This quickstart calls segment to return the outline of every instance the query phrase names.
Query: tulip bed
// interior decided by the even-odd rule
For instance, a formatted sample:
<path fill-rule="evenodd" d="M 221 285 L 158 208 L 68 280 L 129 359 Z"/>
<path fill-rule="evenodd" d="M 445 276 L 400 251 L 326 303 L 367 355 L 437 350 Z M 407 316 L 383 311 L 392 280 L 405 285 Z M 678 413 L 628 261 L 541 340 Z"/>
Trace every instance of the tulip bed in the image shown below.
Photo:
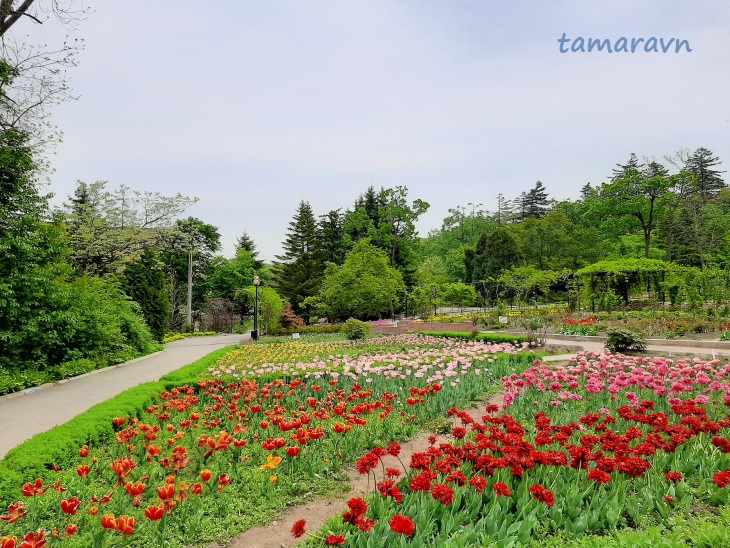
<path fill-rule="evenodd" d="M 724 507 L 730 497 L 730 364 L 712 361 L 630 357 L 605 353 L 585 353 L 565 367 L 547 367 L 539 362 L 522 373 L 504 377 L 504 406 L 490 406 L 480 421 L 455 408 L 448 410 L 454 421 L 449 442 L 437 443 L 435 435 L 428 450 L 413 454 L 407 467 L 382 469 L 384 457 L 400 453 L 395 445 L 375 447 L 359 459 L 357 466 L 362 474 L 382 473 L 369 500 L 351 499 L 344 514 L 326 524 L 326 534 L 309 540 L 311 544 L 362 546 L 510 546 L 532 542 L 544 546 L 553 534 L 586 546 L 643 545 L 639 540 L 626 541 L 619 529 L 655 523 L 670 534 L 666 540 L 653 529 L 656 543 L 644 540 L 644 545 L 684 546 L 683 539 L 671 537 L 672 516 L 720 507 L 713 512 L 728 517 Z M 730 545 L 730 529 L 715 527 L 704 544 L 695 533 L 690 543 L 708 546 Z M 306 524 L 300 523 L 293 535 L 304 535 Z"/>
<path fill-rule="evenodd" d="M 523 346 L 405 335 L 356 343 L 305 343 L 252 345 L 226 355 L 196 382 L 163 391 L 154 403 L 138 413 L 114 418 L 114 439 L 92 441 L 76 449 L 79 457 L 67 460 L 62 470 L 55 466 L 42 477 L 29 477 L 13 500 L 3 500 L 0 509 L 1 548 L 26 548 L 60 544 L 71 546 L 184 546 L 232 536 L 238 531 L 270 521 L 287 506 L 319 494 L 346 489 L 343 470 L 365 451 L 409 438 L 428 421 L 444 416 L 450 407 L 463 406 L 491 389 L 496 378 L 515 367 L 527 367 L 535 358 Z"/>

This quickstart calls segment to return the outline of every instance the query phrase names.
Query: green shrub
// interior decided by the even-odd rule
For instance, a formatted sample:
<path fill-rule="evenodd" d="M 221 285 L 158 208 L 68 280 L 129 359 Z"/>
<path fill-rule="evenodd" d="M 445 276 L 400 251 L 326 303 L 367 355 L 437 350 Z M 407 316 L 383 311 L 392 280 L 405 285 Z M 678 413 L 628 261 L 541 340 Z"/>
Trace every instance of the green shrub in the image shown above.
<path fill-rule="evenodd" d="M 371 325 L 367 322 L 360 321 L 350 317 L 344 324 L 344 332 L 348 340 L 365 339 L 371 331 Z"/>
<path fill-rule="evenodd" d="M 614 352 L 619 352 L 642 351 L 646 349 L 647 343 L 643 336 L 635 332 L 625 329 L 613 329 L 608 331 L 608 338 L 605 346 Z"/>
<path fill-rule="evenodd" d="M 290 335 L 294 333 L 307 334 L 320 334 L 341 333 L 343 330 L 343 324 L 314 324 L 312 325 L 307 325 L 299 327 L 281 328 L 277 329 L 275 332 L 271 332 L 272 335 Z"/>

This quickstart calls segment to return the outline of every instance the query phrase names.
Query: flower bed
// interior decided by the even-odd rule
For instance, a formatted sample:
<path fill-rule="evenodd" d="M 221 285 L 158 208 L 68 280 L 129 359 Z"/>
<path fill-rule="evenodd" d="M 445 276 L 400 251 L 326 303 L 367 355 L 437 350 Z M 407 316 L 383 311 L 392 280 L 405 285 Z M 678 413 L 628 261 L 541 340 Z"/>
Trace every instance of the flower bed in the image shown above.
<path fill-rule="evenodd" d="M 527 543 L 536 536 L 558 531 L 571 534 L 604 533 L 652 520 L 663 522 L 671 513 L 692 508 L 725 505 L 730 497 L 730 451 L 728 407 L 730 403 L 730 366 L 717 361 L 652 359 L 587 353 L 566 367 L 550 369 L 539 363 L 521 374 L 505 377 L 504 414 L 497 416 L 498 406 L 489 407 L 480 421 L 454 408 L 448 412 L 455 418 L 452 442 L 438 444 L 412 456 L 408 467 L 384 471 L 385 478 L 377 484 L 373 497 L 355 512 L 352 507 L 326 527 L 328 534 L 342 537 L 349 546 L 370 546 L 374 538 L 385 545 L 450 546 Z M 372 473 L 391 449 L 385 446 L 371 450 L 358 463 L 361 473 Z"/>
<path fill-rule="evenodd" d="M 532 360 L 518 347 L 414 336 L 360 342 L 324 343 L 292 349 L 287 345 L 251 345 L 223 356 L 207 379 L 163 391 L 143 412 L 114 418 L 112 435 L 75 448 L 78 456 L 40 476 L 29 477 L 11 500 L 3 500 L 0 530 L 3 547 L 40 545 L 48 539 L 71 546 L 180 546 L 233 536 L 236 532 L 271 520 L 273 513 L 300 499 L 343 488 L 334 481 L 344 466 L 370 447 L 405 439 L 427 420 L 442 416 L 450 406 L 463 405 L 491 387 L 494 371 L 507 371 L 515 362 Z M 343 352 L 328 361 L 317 357 L 331 347 Z"/>

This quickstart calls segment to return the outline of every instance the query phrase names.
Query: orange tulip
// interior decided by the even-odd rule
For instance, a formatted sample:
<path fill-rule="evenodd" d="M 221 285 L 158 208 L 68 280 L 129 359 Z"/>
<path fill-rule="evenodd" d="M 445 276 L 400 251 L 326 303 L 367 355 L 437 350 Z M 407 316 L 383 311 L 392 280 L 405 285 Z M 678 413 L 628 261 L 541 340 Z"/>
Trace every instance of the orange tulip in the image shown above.
<path fill-rule="evenodd" d="M 27 512 L 24 508 L 24 502 L 18 502 L 18 503 L 9 505 L 8 509 L 8 513 L 1 516 L 0 515 L 0 519 L 9 523 L 14 523 L 27 514 Z"/>
<path fill-rule="evenodd" d="M 145 516 L 151 521 L 157 521 L 163 518 L 165 514 L 164 508 L 160 505 L 158 506 L 148 506 L 145 512 Z"/>
<path fill-rule="evenodd" d="M 73 498 L 62 500 L 61 503 L 61 509 L 65 514 L 74 515 L 77 513 L 80 507 L 80 500 L 76 497 L 71 497 Z"/>
<path fill-rule="evenodd" d="M 122 515 L 117 520 L 115 529 L 121 533 L 127 536 L 132 535 L 135 531 L 136 519 L 130 516 Z"/>
<path fill-rule="evenodd" d="M 79 477 L 83 478 L 89 475 L 90 471 L 90 467 L 87 465 L 79 465 L 77 469 L 77 473 Z"/>
<path fill-rule="evenodd" d="M 157 491 L 159 496 L 162 501 L 166 501 L 170 500 L 174 497 L 175 491 L 175 485 L 173 484 L 167 483 L 163 486 L 158 488 Z"/>
<path fill-rule="evenodd" d="M 78 531 L 78 527 L 77 525 L 73 523 L 69 523 L 66 527 L 65 529 L 67 536 L 73 536 Z"/>
<path fill-rule="evenodd" d="M 111 530 L 116 528 L 116 520 L 114 514 L 105 514 L 102 518 L 101 522 L 101 526 L 105 529 Z"/>
<path fill-rule="evenodd" d="M 17 537 L 11 536 L 5 536 L 7 537 L 3 537 L 0 541 L 0 548 L 15 548 L 17 543 Z"/>
<path fill-rule="evenodd" d="M 209 469 L 205 469 L 201 471 L 201 477 L 202 481 L 207 483 L 211 478 L 212 474 L 212 473 Z"/>
<path fill-rule="evenodd" d="M 24 548 L 43 548 L 47 543 L 49 539 L 44 539 L 45 531 L 40 529 L 37 534 L 32 531 L 27 533 L 23 539 L 23 543 L 20 545 Z"/>
<path fill-rule="evenodd" d="M 125 484 L 125 488 L 127 492 L 130 496 L 135 497 L 142 494 L 146 489 L 146 485 L 140 481 L 133 483 L 129 482 Z"/>
<path fill-rule="evenodd" d="M 24 497 L 32 497 L 43 494 L 47 492 L 48 488 L 42 489 L 42 485 L 43 483 L 41 479 L 37 479 L 35 484 L 27 483 L 23 486 L 21 491 Z"/>

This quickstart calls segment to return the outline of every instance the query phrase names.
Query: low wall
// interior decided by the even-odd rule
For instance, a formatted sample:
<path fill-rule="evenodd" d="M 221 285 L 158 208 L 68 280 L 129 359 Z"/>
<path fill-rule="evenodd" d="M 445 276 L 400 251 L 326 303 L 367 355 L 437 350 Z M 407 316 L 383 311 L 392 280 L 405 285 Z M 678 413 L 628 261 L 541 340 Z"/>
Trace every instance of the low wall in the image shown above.
<path fill-rule="evenodd" d="M 474 330 L 474 326 L 472 320 L 467 320 L 462 323 L 426 322 L 416 322 L 408 320 L 398 321 L 398 326 L 392 325 L 372 325 L 372 333 L 377 334 L 389 335 L 402 334 L 415 331 L 424 331 L 429 332 L 433 331 L 470 332 Z"/>

